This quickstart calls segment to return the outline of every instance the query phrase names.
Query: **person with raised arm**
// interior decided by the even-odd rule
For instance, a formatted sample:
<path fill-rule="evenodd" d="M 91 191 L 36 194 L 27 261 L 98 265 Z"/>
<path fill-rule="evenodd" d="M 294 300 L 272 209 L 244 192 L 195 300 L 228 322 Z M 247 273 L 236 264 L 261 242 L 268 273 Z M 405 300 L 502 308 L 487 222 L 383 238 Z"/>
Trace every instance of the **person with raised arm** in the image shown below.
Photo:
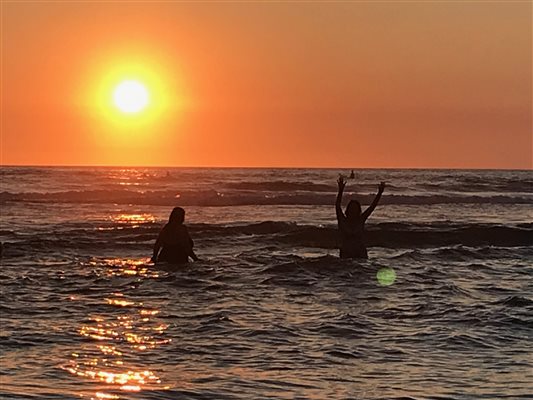
<path fill-rule="evenodd" d="M 160 232 L 154 246 L 153 255 L 151 261 L 155 263 L 160 262 L 166 262 L 174 264 L 178 264 L 187 263 L 190 256 L 195 261 L 199 260 L 193 250 L 194 243 L 189 234 L 187 228 L 184 224 L 185 216 L 185 210 L 180 207 L 175 207 L 170 214 L 169 221 Z"/>
<path fill-rule="evenodd" d="M 340 234 L 340 258 L 368 258 L 367 250 L 365 245 L 364 236 L 364 230 L 365 222 L 372 213 L 379 202 L 385 187 L 385 183 L 381 182 L 378 189 L 378 192 L 370 206 L 363 212 L 361 212 L 361 204 L 356 200 L 350 200 L 344 213 L 341 208 L 342 198 L 346 182 L 343 176 L 340 176 L 338 180 L 338 192 L 335 205 L 337 221 Z"/>

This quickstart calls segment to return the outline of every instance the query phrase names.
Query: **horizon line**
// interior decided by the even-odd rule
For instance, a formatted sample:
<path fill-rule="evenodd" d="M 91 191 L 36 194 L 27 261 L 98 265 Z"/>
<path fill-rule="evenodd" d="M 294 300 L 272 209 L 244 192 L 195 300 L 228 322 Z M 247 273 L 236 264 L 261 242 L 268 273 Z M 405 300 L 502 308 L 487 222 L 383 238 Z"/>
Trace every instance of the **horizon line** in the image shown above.
<path fill-rule="evenodd" d="M 530 168 L 480 167 L 364 167 L 342 166 L 214 166 L 204 165 L 206 166 L 170 165 L 122 165 L 100 164 L 4 164 L 0 163 L 0 168 L 8 167 L 35 168 L 155 168 L 159 169 L 170 168 L 193 169 L 324 169 L 326 170 L 331 169 L 376 170 L 483 170 L 529 171 L 533 170 L 533 164 Z"/>

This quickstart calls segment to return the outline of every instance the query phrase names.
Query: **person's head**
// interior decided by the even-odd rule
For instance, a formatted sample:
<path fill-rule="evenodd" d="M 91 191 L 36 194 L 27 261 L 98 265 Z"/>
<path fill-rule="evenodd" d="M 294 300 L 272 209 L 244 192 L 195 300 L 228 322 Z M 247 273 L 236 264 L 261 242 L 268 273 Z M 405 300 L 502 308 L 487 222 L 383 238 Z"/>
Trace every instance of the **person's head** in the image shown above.
<path fill-rule="evenodd" d="M 356 200 L 350 200 L 346 208 L 345 214 L 347 218 L 351 219 L 353 218 L 357 218 L 361 216 L 361 207 L 360 203 Z"/>
<path fill-rule="evenodd" d="M 185 211 L 183 208 L 179 207 L 175 207 L 172 211 L 169 218 L 169 224 L 176 225 L 174 224 L 178 225 L 183 223 L 185 218 Z"/>

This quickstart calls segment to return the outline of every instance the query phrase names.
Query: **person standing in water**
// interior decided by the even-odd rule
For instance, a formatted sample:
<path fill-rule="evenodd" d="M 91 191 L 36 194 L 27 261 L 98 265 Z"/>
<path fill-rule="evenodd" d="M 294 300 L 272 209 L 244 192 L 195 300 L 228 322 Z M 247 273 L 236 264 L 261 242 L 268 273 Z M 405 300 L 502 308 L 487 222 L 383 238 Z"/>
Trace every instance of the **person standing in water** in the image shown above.
<path fill-rule="evenodd" d="M 170 214 L 169 221 L 163 228 L 159 234 L 154 246 L 153 255 L 151 261 L 155 263 L 159 262 L 180 263 L 187 263 L 190 256 L 196 262 L 198 258 L 193 250 L 194 243 L 189 234 L 187 228 L 184 224 L 185 216 L 185 210 L 180 207 L 175 207 Z"/>
<path fill-rule="evenodd" d="M 378 192 L 370 206 L 363 212 L 361 212 L 361 206 L 359 202 L 355 200 L 350 200 L 344 214 L 341 208 L 342 197 L 346 182 L 343 176 L 340 176 L 338 180 L 338 192 L 335 205 L 339 231 L 341 240 L 340 253 L 340 258 L 368 258 L 367 251 L 364 240 L 364 226 L 367 219 L 371 214 L 377 205 L 385 188 L 385 183 L 381 182 L 379 186 Z"/>

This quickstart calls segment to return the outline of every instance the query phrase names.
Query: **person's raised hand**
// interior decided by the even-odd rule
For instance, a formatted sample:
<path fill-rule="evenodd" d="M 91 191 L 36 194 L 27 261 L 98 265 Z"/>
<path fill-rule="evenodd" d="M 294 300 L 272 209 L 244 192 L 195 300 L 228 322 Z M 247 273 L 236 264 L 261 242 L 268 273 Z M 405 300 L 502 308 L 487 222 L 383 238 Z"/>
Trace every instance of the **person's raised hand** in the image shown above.
<path fill-rule="evenodd" d="M 378 189 L 378 190 L 381 194 L 384 190 L 386 185 L 385 182 L 380 182 Z"/>
<path fill-rule="evenodd" d="M 343 191 L 345 187 L 346 183 L 346 181 L 342 175 L 340 175 L 337 181 L 338 185 L 338 187 L 339 191 Z"/>

